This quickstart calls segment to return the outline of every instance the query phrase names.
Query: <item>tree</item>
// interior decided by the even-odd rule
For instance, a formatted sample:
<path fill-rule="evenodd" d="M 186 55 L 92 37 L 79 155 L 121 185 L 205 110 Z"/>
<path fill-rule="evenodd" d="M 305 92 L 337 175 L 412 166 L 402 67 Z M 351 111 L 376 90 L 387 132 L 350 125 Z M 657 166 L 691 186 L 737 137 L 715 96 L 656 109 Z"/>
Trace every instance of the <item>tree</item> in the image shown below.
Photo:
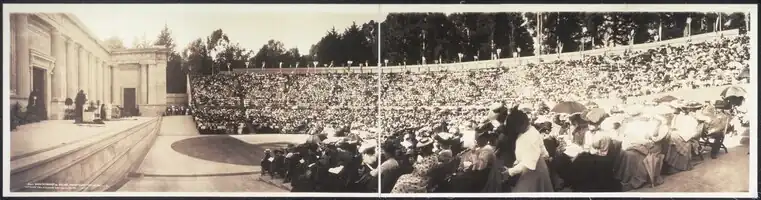
<path fill-rule="evenodd" d="M 355 62 L 359 61 L 364 62 L 370 63 L 374 63 L 377 61 L 378 53 L 378 44 L 379 46 L 378 33 L 379 31 L 378 26 L 379 24 L 373 20 L 369 21 L 370 22 L 362 24 L 362 33 L 365 37 L 365 41 L 366 49 L 370 49 L 369 56 L 366 60 L 362 60 L 361 58 L 357 58 Z"/>
<path fill-rule="evenodd" d="M 153 45 L 158 46 L 163 46 L 169 50 L 167 61 L 166 85 L 166 89 L 168 93 L 185 93 L 187 90 L 186 84 L 187 78 L 185 73 L 182 68 L 182 58 L 175 50 L 175 44 L 171 35 L 170 29 L 165 25 L 164 29 L 162 29 Z"/>
<path fill-rule="evenodd" d="M 342 58 L 340 54 L 345 53 L 340 49 L 342 48 L 341 41 L 341 35 L 333 28 L 328 31 L 326 35 L 316 44 L 316 48 L 312 55 L 316 61 L 323 64 L 327 64 L 331 62 L 340 62 Z"/>
<path fill-rule="evenodd" d="M 169 49 L 172 54 L 174 54 L 176 45 L 173 40 L 172 35 L 171 37 L 171 32 L 167 25 L 165 25 L 165 26 L 159 34 L 156 41 L 155 40 L 154 45 L 160 46 L 164 46 L 165 48 Z"/>
<path fill-rule="evenodd" d="M 113 37 L 110 37 L 105 40 L 104 39 L 104 44 L 111 50 L 113 50 L 126 49 L 126 48 L 122 39 L 116 36 L 111 36 Z"/>
<path fill-rule="evenodd" d="M 241 47 L 238 43 L 223 43 L 218 47 L 219 51 L 215 56 L 215 62 L 223 68 L 220 70 L 229 70 L 239 68 L 246 68 L 246 61 L 248 61 L 251 54 L 251 51 Z M 227 68 L 229 63 L 229 69 Z"/>
<path fill-rule="evenodd" d="M 143 37 L 135 37 L 135 39 L 133 41 L 132 48 L 150 48 L 151 46 L 151 42 L 147 39 L 145 35 L 141 36 Z"/>
<path fill-rule="evenodd" d="M 183 71 L 193 74 L 212 74 L 212 67 L 213 61 L 209 55 L 208 49 L 204 40 L 200 38 L 191 42 L 182 53 L 183 61 Z"/>
<path fill-rule="evenodd" d="M 287 62 L 282 65 L 288 65 L 287 60 L 284 56 L 286 50 L 283 43 L 279 41 L 271 39 L 267 43 L 262 46 L 253 58 L 252 61 L 253 62 L 252 66 L 261 67 L 263 62 L 265 64 L 264 68 L 278 68 L 280 62 Z"/>

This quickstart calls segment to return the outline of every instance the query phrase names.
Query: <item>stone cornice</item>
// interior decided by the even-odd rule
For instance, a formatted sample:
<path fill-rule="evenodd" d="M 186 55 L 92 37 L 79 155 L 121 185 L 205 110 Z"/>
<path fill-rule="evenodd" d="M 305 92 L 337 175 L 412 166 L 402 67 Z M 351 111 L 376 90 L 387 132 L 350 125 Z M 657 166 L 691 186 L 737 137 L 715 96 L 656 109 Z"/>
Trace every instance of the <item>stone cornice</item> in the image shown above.
<path fill-rule="evenodd" d="M 115 50 L 110 53 L 114 54 L 125 54 L 144 53 L 167 53 L 170 51 L 166 48 L 152 47 L 150 48 L 139 48 L 121 49 Z"/>
<path fill-rule="evenodd" d="M 105 51 L 109 53 L 112 51 L 100 40 L 96 37 L 94 35 L 78 18 L 74 15 L 70 13 L 60 13 L 60 15 L 61 15 L 68 19 L 76 26 L 82 31 L 95 43 Z"/>
<path fill-rule="evenodd" d="M 46 54 L 35 49 L 30 49 L 30 53 L 31 57 L 35 58 L 39 58 L 43 60 L 54 64 L 56 59 Z M 31 65 L 30 67 L 32 67 Z"/>

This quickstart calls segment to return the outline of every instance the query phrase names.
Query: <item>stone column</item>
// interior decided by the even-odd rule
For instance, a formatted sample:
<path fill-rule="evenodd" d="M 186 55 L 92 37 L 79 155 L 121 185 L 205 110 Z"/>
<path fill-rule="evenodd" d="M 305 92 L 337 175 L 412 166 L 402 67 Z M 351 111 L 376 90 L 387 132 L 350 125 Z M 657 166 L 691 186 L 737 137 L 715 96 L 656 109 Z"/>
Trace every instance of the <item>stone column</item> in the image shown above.
<path fill-rule="evenodd" d="M 120 89 L 117 86 L 116 81 L 118 77 L 116 75 L 117 70 L 115 66 L 116 65 L 111 65 L 110 67 L 109 65 L 110 70 L 111 94 L 111 103 L 114 104 L 123 105 L 123 104 L 119 98 L 119 94 L 121 93 Z"/>
<path fill-rule="evenodd" d="M 54 108 L 51 103 L 52 95 L 53 78 L 54 72 L 50 70 L 46 70 L 44 85 L 45 83 L 44 97 L 45 101 L 44 102 L 46 108 L 46 116 L 50 119 L 57 116 L 52 116 L 53 110 Z"/>
<path fill-rule="evenodd" d="M 89 56 L 88 58 L 88 52 L 85 51 L 84 47 L 80 45 L 78 49 L 79 51 L 79 56 L 78 77 L 78 87 L 77 92 L 82 91 L 86 93 L 87 91 L 88 93 L 87 86 L 87 73 L 88 69 L 87 68 Z"/>
<path fill-rule="evenodd" d="M 155 104 L 156 100 L 156 76 L 158 75 L 156 72 L 156 64 L 148 64 L 147 67 L 148 74 L 147 78 L 148 78 L 147 82 L 148 88 L 147 86 L 148 92 L 148 104 Z"/>
<path fill-rule="evenodd" d="M 102 72 L 101 74 L 102 80 L 101 82 L 103 83 L 102 90 L 104 102 L 111 104 L 111 97 L 110 93 L 111 85 L 109 80 L 110 72 L 110 68 L 109 68 L 107 63 L 103 62 L 102 65 Z"/>
<path fill-rule="evenodd" d="M 166 88 L 166 76 L 167 62 L 163 61 L 160 61 L 156 66 L 156 74 L 154 79 L 156 80 L 156 87 L 155 91 L 156 100 L 155 104 L 163 105 L 167 103 L 166 100 L 167 93 Z"/>
<path fill-rule="evenodd" d="M 140 67 L 140 93 L 138 96 L 140 97 L 140 101 L 137 101 L 143 104 L 148 104 L 148 92 L 147 83 L 148 65 L 146 64 L 142 64 L 141 62 Z"/>
<path fill-rule="evenodd" d="M 16 32 L 16 46 L 17 66 L 15 66 L 17 70 L 17 85 L 16 83 L 18 89 L 17 94 L 19 98 L 23 99 L 27 99 L 31 91 L 31 75 L 29 39 L 28 38 L 29 34 L 28 21 L 28 14 L 17 14 L 15 20 Z M 21 105 L 26 105 L 26 101 L 22 101 Z"/>
<path fill-rule="evenodd" d="M 103 83 L 101 82 L 102 80 L 102 62 L 99 58 L 95 58 L 95 70 L 93 70 L 94 75 L 93 77 L 95 84 L 95 91 L 98 101 L 99 99 L 102 103 L 104 101 L 103 96 L 102 89 Z"/>
<path fill-rule="evenodd" d="M 52 114 L 51 119 L 63 119 L 64 111 L 65 107 L 64 102 L 66 98 L 66 87 L 67 83 L 66 76 L 67 70 L 66 39 L 59 31 L 54 31 L 51 39 L 52 54 L 55 59 L 55 65 L 52 72 L 51 87 L 52 104 L 49 108 Z"/>
<path fill-rule="evenodd" d="M 95 58 L 96 60 L 95 55 L 91 52 L 89 52 L 88 69 L 88 73 L 87 71 L 88 77 L 87 85 L 88 91 L 88 95 L 90 99 L 94 101 L 98 100 L 97 94 L 95 88 L 96 86 L 94 80 L 94 72 L 96 69 L 95 62 L 96 64 Z"/>
<path fill-rule="evenodd" d="M 66 97 L 74 100 L 78 91 L 78 72 L 77 68 L 78 62 L 78 44 L 77 44 L 71 40 L 67 40 L 67 53 L 66 78 L 67 82 L 66 87 Z"/>

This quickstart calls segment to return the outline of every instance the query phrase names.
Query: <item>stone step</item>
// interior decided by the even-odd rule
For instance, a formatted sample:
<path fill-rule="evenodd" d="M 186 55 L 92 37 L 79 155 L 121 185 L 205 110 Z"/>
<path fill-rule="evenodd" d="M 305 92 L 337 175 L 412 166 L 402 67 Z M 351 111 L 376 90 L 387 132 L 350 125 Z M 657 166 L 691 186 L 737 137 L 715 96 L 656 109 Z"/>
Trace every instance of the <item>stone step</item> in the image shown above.
<path fill-rule="evenodd" d="M 87 139 L 74 145 L 63 146 L 46 152 L 46 154 L 56 154 L 52 156 L 36 155 L 14 160 L 12 164 L 10 190 L 16 192 L 67 191 L 71 192 L 94 191 L 104 191 L 126 178 L 127 174 L 135 169 L 139 165 L 156 136 L 160 125 L 161 118 L 156 118 L 122 130 L 115 134 L 100 134 Z"/>
<path fill-rule="evenodd" d="M 260 181 L 288 191 L 291 191 L 292 189 L 291 183 L 285 183 L 283 182 L 284 180 L 280 178 L 274 178 L 268 175 L 261 175 L 258 180 Z"/>

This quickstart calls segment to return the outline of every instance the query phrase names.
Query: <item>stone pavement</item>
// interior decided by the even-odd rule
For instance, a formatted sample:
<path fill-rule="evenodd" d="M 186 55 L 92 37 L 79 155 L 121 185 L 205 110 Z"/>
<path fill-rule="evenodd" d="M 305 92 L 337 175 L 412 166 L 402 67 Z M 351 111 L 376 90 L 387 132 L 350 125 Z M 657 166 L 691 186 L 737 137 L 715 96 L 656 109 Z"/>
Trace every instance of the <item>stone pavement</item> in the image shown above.
<path fill-rule="evenodd" d="M 691 170 L 669 175 L 664 177 L 664 183 L 653 188 L 647 186 L 631 192 L 745 192 L 749 191 L 749 181 L 750 171 L 749 160 L 752 155 L 748 155 L 749 147 L 739 144 L 740 137 L 736 136 L 725 139 L 725 144 L 728 148 L 729 153 L 725 153 L 723 149 L 717 159 L 711 159 L 709 154 L 704 155 L 705 160 L 701 161 L 696 158 L 697 165 Z"/>
<path fill-rule="evenodd" d="M 152 119 L 148 117 L 134 117 L 136 118 L 113 120 L 115 121 L 107 121 L 105 125 L 93 124 L 74 124 L 73 120 L 48 120 L 21 126 L 10 133 L 10 147 L 12 160 L 34 154 L 58 148 L 67 145 L 71 145 L 80 141 L 97 136 L 102 136 L 102 134 L 116 134 L 120 131 L 125 130 L 134 126 Z"/>
<path fill-rule="evenodd" d="M 259 181 L 260 165 L 264 149 L 282 147 L 290 143 L 305 141 L 305 135 L 288 135 L 278 134 L 256 135 L 199 135 L 192 120 L 186 116 L 176 116 L 174 117 L 165 117 L 162 123 L 162 129 L 153 146 L 139 168 L 118 191 L 123 192 L 287 192 L 287 191 L 263 182 Z"/>

